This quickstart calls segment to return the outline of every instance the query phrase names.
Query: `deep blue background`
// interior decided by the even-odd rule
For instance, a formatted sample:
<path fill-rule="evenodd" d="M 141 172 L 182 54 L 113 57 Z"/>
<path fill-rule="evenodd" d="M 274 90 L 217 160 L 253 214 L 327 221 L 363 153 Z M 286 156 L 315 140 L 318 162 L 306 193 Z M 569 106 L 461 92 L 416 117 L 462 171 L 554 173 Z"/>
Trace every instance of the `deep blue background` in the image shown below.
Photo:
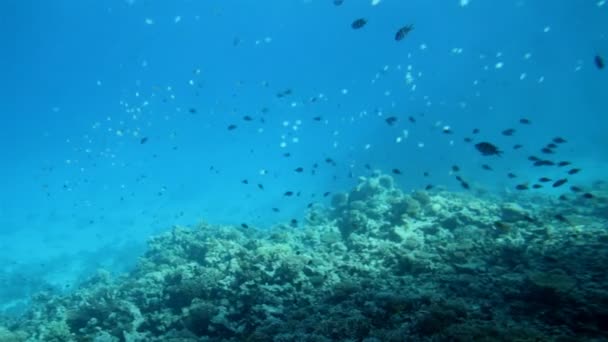
<path fill-rule="evenodd" d="M 303 218 L 307 203 L 330 201 L 321 194 L 347 190 L 366 174 L 365 163 L 385 172 L 397 167 L 404 173 L 395 179 L 407 191 L 430 184 L 462 191 L 449 172 L 456 163 L 476 190 L 512 191 L 515 184 L 541 176 L 560 177 L 546 170 L 532 169 L 526 159 L 558 134 L 568 140 L 555 159 L 572 161 L 585 170 L 576 180 L 581 186 L 605 178 L 608 159 L 607 71 L 594 68 L 594 54 L 607 55 L 608 7 L 581 1 L 526 2 L 474 0 L 465 8 L 456 1 L 407 1 L 385 0 L 373 8 L 368 1 L 348 0 L 338 8 L 330 0 L 294 1 L 26 1 L 9 1 L 0 4 L 0 112 L 2 125 L 0 131 L 0 260 L 6 280 L 18 273 L 32 289 L 47 281 L 62 285 L 100 266 L 121 270 L 132 263 L 150 234 L 181 224 L 200 222 L 269 226 Z M 502 158 L 481 157 L 463 138 L 474 128 L 482 129 L 478 139 L 493 141 L 507 152 Z M 409 23 L 416 27 L 404 41 L 394 42 L 395 30 Z M 350 23 L 361 16 L 369 21 L 362 30 L 351 30 Z M 16 283 L 7 280 L 2 300 L 23 294 L 7 290 Z M 514 138 L 499 134 L 505 128 L 517 128 Z M 395 115 L 400 120 L 390 128 L 383 119 Z M 280 99 L 274 94 L 289 88 L 294 94 Z M 284 198 L 286 190 L 301 192 L 300 197 Z M 504 177 L 510 170 L 520 176 L 515 182 Z M 404 129 L 410 135 L 400 143 L 394 142 Z M 443 125 L 452 127 L 453 136 L 440 133 Z M 496 172 L 481 171 L 480 164 L 491 164 Z M 526 127 L 517 123 L 524 116 L 534 123 Z M 404 81 L 409 67 L 414 80 L 410 85 Z M 526 147 L 518 152 L 510 149 L 516 142 Z M 328 156 L 337 162 L 335 167 L 323 162 Z M 316 175 L 310 175 L 314 162 L 319 164 Z M 409 115 L 418 118 L 415 124 L 406 122 Z M 246 114 L 254 118 L 250 123 L 241 120 Z M 239 127 L 231 132 L 225 128 L 234 123 Z M 292 171 L 301 165 L 305 171 L 300 174 Z M 282 135 L 289 145 L 281 149 Z"/>

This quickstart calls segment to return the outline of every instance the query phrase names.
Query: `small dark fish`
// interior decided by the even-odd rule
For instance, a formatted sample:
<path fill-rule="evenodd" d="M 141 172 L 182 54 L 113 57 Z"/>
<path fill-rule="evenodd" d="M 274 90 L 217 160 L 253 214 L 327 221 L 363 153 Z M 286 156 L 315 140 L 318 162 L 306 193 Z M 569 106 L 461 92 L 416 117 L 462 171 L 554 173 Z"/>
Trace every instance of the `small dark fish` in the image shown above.
<path fill-rule="evenodd" d="M 586 199 L 591 199 L 595 197 L 590 193 L 585 193 L 581 196 Z"/>
<path fill-rule="evenodd" d="M 552 149 L 545 147 L 541 149 L 541 152 L 547 154 L 552 154 L 555 152 Z"/>
<path fill-rule="evenodd" d="M 561 195 L 557 198 L 562 201 L 568 200 L 567 196 L 566 196 L 562 194 L 563 195 Z"/>
<path fill-rule="evenodd" d="M 562 144 L 567 142 L 566 140 L 560 137 L 555 137 L 554 139 L 553 137 L 553 142 L 558 144 Z"/>
<path fill-rule="evenodd" d="M 326 157 L 325 162 L 334 166 L 336 166 L 336 162 L 331 158 L 327 158 Z"/>
<path fill-rule="evenodd" d="M 286 191 L 284 194 L 284 196 L 290 197 L 291 196 L 294 194 L 292 191 Z"/>
<path fill-rule="evenodd" d="M 487 156 L 495 155 L 499 156 L 503 153 L 498 148 L 498 147 L 488 142 L 482 142 L 475 145 L 475 146 L 478 151 L 482 153 L 482 155 Z"/>
<path fill-rule="evenodd" d="M 416 119 L 414 117 L 410 116 L 408 118 L 409 122 L 414 123 L 416 123 Z"/>
<path fill-rule="evenodd" d="M 397 120 L 397 117 L 393 116 L 386 118 L 385 120 L 388 125 L 391 126 L 395 124 Z"/>
<path fill-rule="evenodd" d="M 297 227 L 298 225 L 298 221 L 295 219 L 291 219 L 290 221 L 290 225 L 293 227 Z"/>
<path fill-rule="evenodd" d="M 321 121 L 322 117 L 321 116 L 317 116 L 312 119 L 315 121 Z"/>
<path fill-rule="evenodd" d="M 243 117 L 243 120 L 246 121 L 251 121 L 254 119 L 250 116 L 247 115 Z"/>
<path fill-rule="evenodd" d="M 402 27 L 395 33 L 395 37 L 394 37 L 396 41 L 400 41 L 406 37 L 414 28 L 413 25 L 407 25 L 403 27 Z"/>
<path fill-rule="evenodd" d="M 144 137 L 140 139 L 140 144 L 144 144 L 148 141 L 148 137 Z"/>
<path fill-rule="evenodd" d="M 424 171 L 426 172 L 423 172 L 423 176 L 425 177 L 429 177 L 430 175 L 430 173 L 428 171 Z"/>
<path fill-rule="evenodd" d="M 571 162 L 566 161 L 562 161 L 558 163 L 557 166 L 561 167 L 571 165 Z"/>
<path fill-rule="evenodd" d="M 546 147 L 552 149 L 554 149 L 558 147 L 557 145 L 553 143 L 548 143 Z"/>
<path fill-rule="evenodd" d="M 596 55 L 594 58 L 594 63 L 597 68 L 601 70 L 602 69 L 603 69 L 605 65 L 604 62 L 603 58 L 599 55 Z"/>
<path fill-rule="evenodd" d="M 429 184 L 425 186 L 425 190 L 427 190 L 427 191 L 432 189 L 434 186 L 430 184 Z"/>
<path fill-rule="evenodd" d="M 189 111 L 189 113 L 194 114 L 198 113 L 197 112 L 197 109 L 195 108 L 190 108 Z"/>
<path fill-rule="evenodd" d="M 312 208 L 313 204 L 312 202 L 307 204 L 307 208 L 310 208 L 308 209 Z"/>
<path fill-rule="evenodd" d="M 330 192 L 324 192 L 323 195 L 323 197 L 326 197 L 330 195 L 332 193 Z"/>
<path fill-rule="evenodd" d="M 513 146 L 513 149 L 519 149 L 523 147 L 523 145 L 519 144 L 517 144 Z"/>
<path fill-rule="evenodd" d="M 460 183 L 463 188 L 466 189 L 470 189 L 470 185 L 466 182 L 465 183 L 464 181 Z"/>
<path fill-rule="evenodd" d="M 237 128 L 238 127 L 234 124 L 230 124 L 227 128 L 229 130 L 233 130 Z"/>
<path fill-rule="evenodd" d="M 444 134 L 451 134 L 454 132 L 448 127 L 443 127 L 442 130 Z"/>
<path fill-rule="evenodd" d="M 529 119 L 525 118 L 522 118 L 518 121 L 522 124 L 531 124 L 531 121 Z"/>
<path fill-rule="evenodd" d="M 464 182 L 464 181 L 458 174 L 455 178 L 460 182 Z"/>
<path fill-rule="evenodd" d="M 259 183 L 257 185 L 260 190 L 264 190 L 264 188 L 263 184 Z"/>
<path fill-rule="evenodd" d="M 546 177 L 542 177 L 537 181 L 542 182 L 544 182 L 542 183 L 553 181 L 550 178 Z"/>
<path fill-rule="evenodd" d="M 540 160 L 536 162 L 535 161 L 534 166 L 551 166 L 555 165 L 555 163 L 549 160 Z"/>
<path fill-rule="evenodd" d="M 341 6 L 344 2 L 344 0 L 333 0 L 333 4 L 336 6 Z"/>
<path fill-rule="evenodd" d="M 291 153 L 287 152 L 285 152 L 284 154 L 283 152 L 283 157 L 287 157 L 286 158 L 291 156 Z"/>
<path fill-rule="evenodd" d="M 451 169 L 452 169 L 453 172 L 459 172 L 460 170 L 459 166 L 455 165 L 453 165 Z"/>
<path fill-rule="evenodd" d="M 477 134 L 481 131 L 477 128 L 475 128 L 474 130 L 473 128 L 472 134 Z"/>
<path fill-rule="evenodd" d="M 299 173 L 303 172 L 303 168 L 301 167 L 297 167 L 297 168 L 293 170 L 298 173 Z"/>
<path fill-rule="evenodd" d="M 273 212 L 279 212 L 280 210 L 278 208 L 274 207 L 272 209 Z"/>
<path fill-rule="evenodd" d="M 244 179 L 240 182 L 243 184 L 249 184 L 248 180 L 246 179 Z"/>
<path fill-rule="evenodd" d="M 574 168 L 568 171 L 569 176 L 570 175 L 573 175 L 578 173 L 582 170 L 578 168 Z"/>
<path fill-rule="evenodd" d="M 570 189 L 572 191 L 576 193 L 584 191 L 579 187 L 575 186 L 571 186 Z"/>
<path fill-rule="evenodd" d="M 541 159 L 535 156 L 530 156 L 529 155 L 528 160 L 533 161 L 541 161 Z"/>
<path fill-rule="evenodd" d="M 513 173 L 508 173 L 507 176 L 512 179 L 518 177 Z"/>
<path fill-rule="evenodd" d="M 494 170 L 488 165 L 487 164 L 483 164 L 482 167 L 482 169 L 489 171 L 490 171 Z"/>
<path fill-rule="evenodd" d="M 467 137 L 466 136 L 463 140 L 468 143 L 472 142 L 472 138 Z"/>
<path fill-rule="evenodd" d="M 533 184 L 532 188 L 534 189 L 538 189 L 542 188 L 542 185 L 540 184 Z"/>
<path fill-rule="evenodd" d="M 396 169 L 392 169 L 392 173 L 397 175 L 401 175 L 402 174 L 400 170 L 395 168 Z"/>
<path fill-rule="evenodd" d="M 359 18 L 359 19 L 354 20 L 351 25 L 351 28 L 356 30 L 359 29 L 363 28 L 367 23 L 367 20 L 363 18 Z"/>
<path fill-rule="evenodd" d="M 246 229 L 250 227 L 245 223 L 241 223 L 241 227 Z"/>
<path fill-rule="evenodd" d="M 515 133 L 515 129 L 507 129 L 503 131 L 502 130 L 502 134 L 506 136 L 511 136 Z"/>
<path fill-rule="evenodd" d="M 529 188 L 527 184 L 519 184 L 514 187 L 518 190 L 528 190 Z"/>
<path fill-rule="evenodd" d="M 565 178 L 561 179 L 560 179 L 554 182 L 552 186 L 555 188 L 556 187 L 558 187 L 566 183 L 567 181 L 567 179 Z"/>

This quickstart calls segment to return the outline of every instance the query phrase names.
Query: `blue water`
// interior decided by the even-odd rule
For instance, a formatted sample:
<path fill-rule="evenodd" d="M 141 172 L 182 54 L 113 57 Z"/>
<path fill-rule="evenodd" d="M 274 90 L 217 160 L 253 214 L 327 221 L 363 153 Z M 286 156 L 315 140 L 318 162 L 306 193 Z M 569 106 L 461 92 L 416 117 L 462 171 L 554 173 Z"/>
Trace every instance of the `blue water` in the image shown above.
<path fill-rule="evenodd" d="M 385 0 L 373 7 L 369 1 L 346 1 L 339 7 L 328 0 L 292 1 L 6 1 L 0 5 L 1 84 L 0 182 L 0 301 L 7 310 L 19 308 L 18 302 L 44 287 L 67 288 L 100 267 L 119 272 L 130 269 L 152 234 L 199 221 L 266 227 L 302 218 L 309 202 L 329 203 L 323 193 L 347 191 L 373 168 L 389 173 L 398 167 L 397 183 L 407 191 L 431 185 L 464 192 L 449 170 L 456 164 L 475 191 L 515 192 L 514 185 L 543 176 L 558 178 L 556 169 L 532 168 L 527 158 L 557 136 L 567 139 L 555 160 L 567 160 L 584 170 L 575 179 L 582 186 L 606 178 L 608 163 L 607 71 L 593 65 L 596 54 L 608 58 L 608 6 L 601 1 L 472 1 L 464 7 L 457 1 Z M 506 152 L 502 157 L 483 157 L 463 137 L 494 143 Z M 411 23 L 415 29 L 400 43 L 393 39 L 396 29 Z M 363 29 L 352 30 L 351 21 L 363 17 L 369 21 Z M 557 196 L 566 190 L 549 188 L 536 191 Z M 517 129 L 513 137 L 500 135 L 507 128 Z M 392 115 L 399 120 L 391 127 L 384 120 Z M 300 192 L 300 196 L 284 197 L 286 191 Z M 519 175 L 515 181 L 506 177 L 507 171 Z M 482 170 L 481 164 L 491 164 L 493 172 Z M 521 125 L 518 120 L 525 117 L 533 124 Z M 515 152 L 511 146 L 517 143 L 525 146 Z M 275 96 L 290 88 L 292 95 Z M 449 125 L 454 134 L 441 133 Z"/>

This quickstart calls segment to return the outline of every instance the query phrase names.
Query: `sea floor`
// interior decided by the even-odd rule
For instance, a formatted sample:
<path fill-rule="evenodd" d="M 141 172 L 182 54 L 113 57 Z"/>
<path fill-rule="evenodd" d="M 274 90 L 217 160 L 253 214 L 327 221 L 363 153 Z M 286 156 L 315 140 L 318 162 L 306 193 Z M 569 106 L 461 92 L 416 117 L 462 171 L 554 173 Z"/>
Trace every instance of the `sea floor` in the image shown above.
<path fill-rule="evenodd" d="M 116 277 L 103 270 L 67 294 L 39 292 L 23 315 L 0 319 L 0 341 L 332 341 L 608 341 L 608 184 L 595 183 L 592 198 L 563 200 L 550 196 L 515 193 L 498 195 L 432 191 L 401 192 L 390 176 L 380 174 L 364 179 L 351 192 L 335 194 L 329 207 L 313 206 L 307 213 L 305 222 L 282 224 L 266 229 L 250 226 L 223 226 L 201 223 L 188 227 L 176 227 L 151 239 L 147 249 L 132 271 Z"/>

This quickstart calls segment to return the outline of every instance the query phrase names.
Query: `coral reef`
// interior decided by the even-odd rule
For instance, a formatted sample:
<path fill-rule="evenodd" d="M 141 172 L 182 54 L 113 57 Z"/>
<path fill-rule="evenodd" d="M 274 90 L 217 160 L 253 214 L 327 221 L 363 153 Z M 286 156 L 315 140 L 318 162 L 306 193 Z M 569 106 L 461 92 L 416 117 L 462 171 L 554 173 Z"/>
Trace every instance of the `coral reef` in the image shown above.
<path fill-rule="evenodd" d="M 354 341 L 544 341 L 605 340 L 608 335 L 608 296 L 605 267 L 608 258 L 606 218 L 595 217 L 583 226 L 559 221 L 551 213 L 523 203 L 499 202 L 456 193 L 419 191 L 407 195 L 397 188 L 389 175 L 379 175 L 362 181 L 352 192 L 334 195 L 330 208 L 312 208 L 305 227 L 294 229 L 283 225 L 260 231 L 249 228 L 200 224 L 189 228 L 177 227 L 150 240 L 148 249 L 132 272 L 114 280 L 103 270 L 69 295 L 38 294 L 24 317 L 1 322 L 0 341 L 327 341 L 333 340 Z M 570 210 L 573 222 L 581 214 Z"/>

